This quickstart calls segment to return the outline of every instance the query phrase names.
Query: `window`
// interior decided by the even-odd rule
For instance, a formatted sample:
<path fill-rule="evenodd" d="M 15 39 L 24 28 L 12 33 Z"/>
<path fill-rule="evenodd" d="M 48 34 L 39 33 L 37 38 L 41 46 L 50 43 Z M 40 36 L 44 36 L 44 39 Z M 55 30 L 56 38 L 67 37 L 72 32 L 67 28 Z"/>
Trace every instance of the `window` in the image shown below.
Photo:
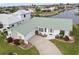
<path fill-rule="evenodd" d="M 50 32 L 53 32 L 51 27 Z"/>
<path fill-rule="evenodd" d="M 43 32 L 43 28 L 39 28 L 39 31 Z"/>
<path fill-rule="evenodd" d="M 14 27 L 14 24 L 12 24 L 12 27 Z"/>
<path fill-rule="evenodd" d="M 3 28 L 3 24 L 0 24 L 0 28 Z"/>
<path fill-rule="evenodd" d="M 45 31 L 46 33 L 46 29 L 45 27 Z"/>
<path fill-rule="evenodd" d="M 24 19 L 26 17 L 25 13 L 24 15 Z"/>

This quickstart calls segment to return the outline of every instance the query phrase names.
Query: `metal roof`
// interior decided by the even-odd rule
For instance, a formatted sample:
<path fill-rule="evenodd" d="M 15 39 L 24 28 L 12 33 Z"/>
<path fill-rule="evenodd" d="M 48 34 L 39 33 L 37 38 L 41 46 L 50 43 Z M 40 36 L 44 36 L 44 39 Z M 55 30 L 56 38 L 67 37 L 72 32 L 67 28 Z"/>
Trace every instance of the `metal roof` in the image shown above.
<path fill-rule="evenodd" d="M 32 20 L 26 21 L 22 24 L 15 27 L 13 29 L 23 34 L 24 35 L 25 35 L 31 31 L 35 29 L 34 28 L 39 26 L 39 27 L 52 28 L 55 30 L 61 30 L 72 31 L 72 24 L 73 26 L 72 21 L 73 23 L 72 19 L 68 18 L 58 18 L 44 17 L 33 17 L 35 18 L 30 19 Z"/>
<path fill-rule="evenodd" d="M 7 25 L 15 23 L 19 21 L 21 21 L 21 20 L 18 16 L 11 14 L 0 14 L 0 22 L 2 22 L 2 23 Z"/>

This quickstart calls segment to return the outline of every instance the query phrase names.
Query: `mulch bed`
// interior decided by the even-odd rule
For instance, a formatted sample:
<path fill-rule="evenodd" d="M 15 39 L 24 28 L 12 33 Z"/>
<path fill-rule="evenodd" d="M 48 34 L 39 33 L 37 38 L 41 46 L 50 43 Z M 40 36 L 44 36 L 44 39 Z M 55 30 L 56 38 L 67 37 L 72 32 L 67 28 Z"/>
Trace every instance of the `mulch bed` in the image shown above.
<path fill-rule="evenodd" d="M 62 39 L 54 39 L 65 43 L 74 43 L 75 41 L 76 40 L 72 40 L 66 41 Z"/>

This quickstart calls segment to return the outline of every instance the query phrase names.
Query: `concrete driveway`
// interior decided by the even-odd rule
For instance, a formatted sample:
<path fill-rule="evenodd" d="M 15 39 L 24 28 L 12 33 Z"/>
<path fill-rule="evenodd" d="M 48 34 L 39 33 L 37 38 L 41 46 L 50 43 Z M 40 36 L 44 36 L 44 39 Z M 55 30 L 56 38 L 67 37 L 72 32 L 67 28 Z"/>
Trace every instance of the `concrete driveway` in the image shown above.
<path fill-rule="evenodd" d="M 61 53 L 57 47 L 51 42 L 43 37 L 39 36 L 37 36 L 37 35 L 33 37 L 28 41 L 35 46 L 38 50 L 41 56 L 42 55 L 61 55 Z"/>

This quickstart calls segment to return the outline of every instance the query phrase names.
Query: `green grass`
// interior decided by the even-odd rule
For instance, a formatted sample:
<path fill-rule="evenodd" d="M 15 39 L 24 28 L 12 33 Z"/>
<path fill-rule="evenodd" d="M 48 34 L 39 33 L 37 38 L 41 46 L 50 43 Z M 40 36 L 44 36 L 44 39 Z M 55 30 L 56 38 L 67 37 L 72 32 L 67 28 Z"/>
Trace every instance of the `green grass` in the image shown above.
<path fill-rule="evenodd" d="M 79 25 L 74 25 L 75 29 L 74 27 L 74 31 L 75 41 L 75 50 L 77 55 L 79 55 Z"/>
<path fill-rule="evenodd" d="M 74 55 L 79 54 L 79 25 L 74 25 L 73 28 L 73 32 L 74 36 L 73 34 L 75 42 L 73 43 L 67 43 L 61 42 L 57 40 L 53 40 L 50 42 L 53 42 L 59 49 L 64 55 Z"/>
<path fill-rule="evenodd" d="M 39 11 L 40 12 L 36 12 L 31 15 L 35 16 L 33 15 L 42 16 L 43 16 L 47 14 L 52 15 L 58 14 L 59 11 L 52 11 L 45 13 L 47 12 L 43 12 Z"/>
<path fill-rule="evenodd" d="M 53 43 L 58 47 L 62 54 L 67 55 L 72 55 L 76 54 L 74 47 L 74 44 L 66 43 L 61 42 L 57 40 L 52 40 Z"/>
<path fill-rule="evenodd" d="M 14 52 L 20 55 L 38 55 L 39 54 L 35 47 L 33 47 L 29 49 L 22 49 L 17 46 L 8 44 L 8 43 L 4 41 L 5 39 L 0 33 L 0 55 L 6 55 L 10 52 Z"/>

